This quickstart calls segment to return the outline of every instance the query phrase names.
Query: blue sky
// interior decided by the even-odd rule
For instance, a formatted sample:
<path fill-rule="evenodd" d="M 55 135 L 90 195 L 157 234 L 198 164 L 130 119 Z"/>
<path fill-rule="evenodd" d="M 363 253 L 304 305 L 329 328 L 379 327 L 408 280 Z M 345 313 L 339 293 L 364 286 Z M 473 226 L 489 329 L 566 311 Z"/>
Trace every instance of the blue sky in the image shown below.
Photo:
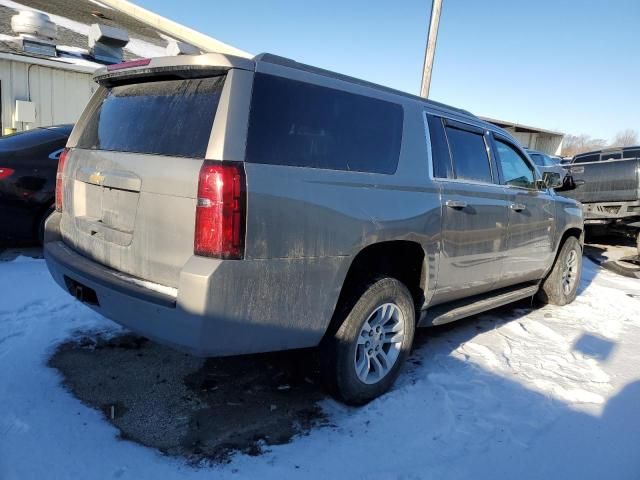
<path fill-rule="evenodd" d="M 640 131 L 640 0 L 585 1 L 569 0 L 444 0 L 430 98 L 469 110 L 473 113 L 576 134 L 584 133 L 609 140 L 620 130 L 630 128 Z M 268 52 L 418 94 L 430 6 L 429 0 L 327 0 L 316 2 L 296 0 L 237 0 L 233 1 L 163 0 L 133 0 L 142 6 L 251 53 Z"/>

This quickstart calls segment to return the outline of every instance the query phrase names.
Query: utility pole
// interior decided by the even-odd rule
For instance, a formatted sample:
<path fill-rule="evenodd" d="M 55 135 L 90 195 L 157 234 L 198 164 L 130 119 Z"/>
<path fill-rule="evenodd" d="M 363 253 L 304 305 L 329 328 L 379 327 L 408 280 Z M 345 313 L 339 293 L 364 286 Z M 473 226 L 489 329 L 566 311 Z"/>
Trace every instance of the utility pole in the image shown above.
<path fill-rule="evenodd" d="M 421 85 L 420 96 L 428 99 L 436 47 L 439 24 L 442 5 L 442 0 L 432 0 L 431 14 L 424 60 L 423 69 L 422 81 Z"/>

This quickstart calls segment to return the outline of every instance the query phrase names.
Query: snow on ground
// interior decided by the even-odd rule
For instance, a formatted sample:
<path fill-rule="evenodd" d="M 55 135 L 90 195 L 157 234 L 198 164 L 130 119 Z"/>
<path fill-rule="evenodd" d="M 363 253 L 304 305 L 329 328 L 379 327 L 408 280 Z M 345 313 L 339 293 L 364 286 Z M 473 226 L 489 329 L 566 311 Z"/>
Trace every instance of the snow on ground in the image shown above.
<path fill-rule="evenodd" d="M 351 409 L 328 399 L 323 404 L 332 425 L 316 429 L 286 445 L 272 447 L 262 456 L 235 455 L 229 464 L 194 468 L 179 459 L 165 457 L 153 450 L 116 438 L 117 431 L 104 420 L 101 413 L 86 407 L 61 386 L 60 374 L 45 365 L 56 345 L 83 331 L 115 331 L 119 328 L 65 295 L 49 277 L 43 260 L 21 259 L 0 263 L 0 479 L 116 478 L 147 479 L 273 478 L 448 479 L 546 479 L 559 478 L 635 480 L 640 479 L 640 302 L 640 280 L 619 277 L 586 260 L 579 297 L 571 306 L 531 309 L 524 303 L 433 330 L 420 331 L 415 352 L 393 391 L 364 407 Z"/>

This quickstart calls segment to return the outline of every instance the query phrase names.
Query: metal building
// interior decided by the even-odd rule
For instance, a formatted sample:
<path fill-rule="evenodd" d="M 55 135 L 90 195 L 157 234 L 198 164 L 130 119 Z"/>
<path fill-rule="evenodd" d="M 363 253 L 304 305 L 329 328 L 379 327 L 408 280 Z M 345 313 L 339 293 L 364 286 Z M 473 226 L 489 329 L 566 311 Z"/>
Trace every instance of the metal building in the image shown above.
<path fill-rule="evenodd" d="M 75 122 L 97 86 L 92 80 L 93 71 L 107 64 L 138 58 L 216 51 L 245 56 L 249 54 L 138 7 L 125 0 L 0 0 L 0 133 L 5 134 L 41 126 Z"/>
<path fill-rule="evenodd" d="M 564 137 L 564 133 L 520 124 L 513 122 L 499 120 L 487 117 L 481 117 L 482 119 L 502 128 L 506 130 L 517 139 L 522 146 L 552 155 L 560 155 L 562 144 Z"/>

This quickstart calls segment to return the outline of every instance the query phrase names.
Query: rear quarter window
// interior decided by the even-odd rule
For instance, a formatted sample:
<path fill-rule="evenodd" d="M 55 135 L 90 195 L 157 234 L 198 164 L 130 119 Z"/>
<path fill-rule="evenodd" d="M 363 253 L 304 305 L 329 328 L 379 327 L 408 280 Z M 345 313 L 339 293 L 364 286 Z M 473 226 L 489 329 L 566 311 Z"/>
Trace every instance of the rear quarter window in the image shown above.
<path fill-rule="evenodd" d="M 246 152 L 246 161 L 255 163 L 391 174 L 396 171 L 399 159 L 403 121 L 403 107 L 398 104 L 348 92 L 265 74 L 257 73 L 254 82 Z"/>
<path fill-rule="evenodd" d="M 116 86 L 106 90 L 99 106 L 92 112 L 85 125 L 78 141 L 78 148 L 201 158 L 205 156 L 217 107 L 224 82 L 225 76 L 219 76 L 208 78 L 159 81 Z"/>

